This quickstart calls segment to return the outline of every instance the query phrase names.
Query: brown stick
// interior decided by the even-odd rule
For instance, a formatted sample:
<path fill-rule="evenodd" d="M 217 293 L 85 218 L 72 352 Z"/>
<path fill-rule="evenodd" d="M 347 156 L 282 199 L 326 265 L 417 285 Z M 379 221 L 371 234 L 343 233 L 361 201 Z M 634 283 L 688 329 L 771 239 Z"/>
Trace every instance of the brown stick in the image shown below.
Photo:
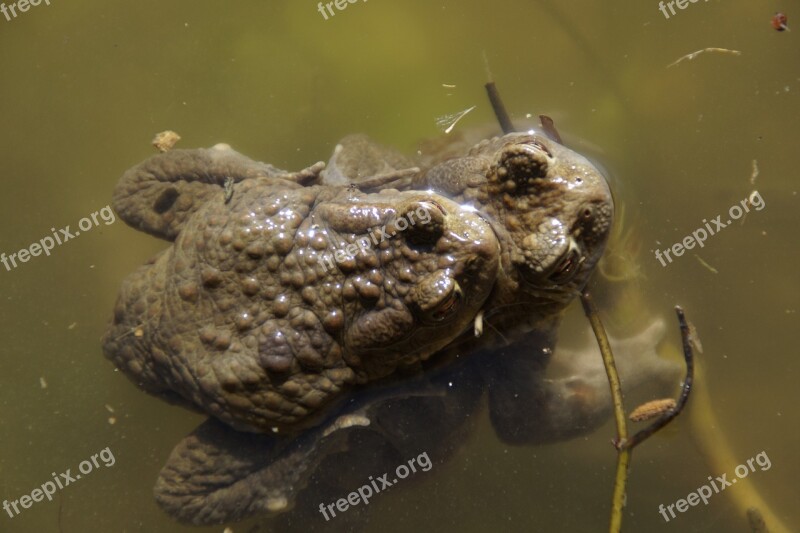
<path fill-rule="evenodd" d="M 559 144 L 563 144 L 562 140 L 559 133 L 556 128 L 554 122 L 550 116 L 544 115 L 539 115 L 541 125 L 543 130 L 546 134 L 551 139 L 559 143 Z"/>
<path fill-rule="evenodd" d="M 486 91 L 496 117 L 504 133 L 507 134 L 516 131 L 504 106 L 498 91 L 493 81 L 490 81 L 485 84 Z"/>
<path fill-rule="evenodd" d="M 612 351 L 603 326 L 588 290 L 584 289 L 580 298 L 586 315 L 596 337 L 610 385 L 618 436 L 612 442 L 618 452 L 609 528 L 609 533 L 619 533 L 621 529 L 627 481 L 633 448 L 662 428 L 681 412 L 687 401 L 692 387 L 694 366 L 689 327 L 681 307 L 675 307 L 680 327 L 687 370 L 681 395 L 675 407 L 649 426 L 628 439 L 621 387 Z"/>
<path fill-rule="evenodd" d="M 679 322 L 682 340 L 684 356 L 686 365 L 686 374 L 680 396 L 675 406 L 651 424 L 638 432 L 629 439 L 622 441 L 617 444 L 617 449 L 631 449 L 639 444 L 651 436 L 670 422 L 681 413 L 687 402 L 693 385 L 694 373 L 693 351 L 690 338 L 690 330 L 685 318 L 684 312 L 680 306 L 675 307 Z"/>

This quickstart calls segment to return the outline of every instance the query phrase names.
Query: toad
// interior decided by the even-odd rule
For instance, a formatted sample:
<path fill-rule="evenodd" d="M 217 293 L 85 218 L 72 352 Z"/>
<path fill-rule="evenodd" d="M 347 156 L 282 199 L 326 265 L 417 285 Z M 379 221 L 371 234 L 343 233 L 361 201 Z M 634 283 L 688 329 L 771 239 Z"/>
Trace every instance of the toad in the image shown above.
<path fill-rule="evenodd" d="M 454 154 L 452 144 L 444 156 L 432 155 L 413 161 L 360 135 L 346 137 L 336 147 L 327 168 L 321 172 L 324 182 L 354 184 L 368 191 L 371 187 L 391 185 L 400 189 L 433 191 L 481 214 L 491 225 L 501 244 L 501 270 L 495 287 L 480 316 L 492 325 L 491 330 L 474 344 L 480 347 L 509 344 L 532 330 L 553 328 L 560 313 L 585 284 L 602 254 L 612 224 L 613 202 L 605 177 L 587 159 L 535 129 L 480 141 L 462 154 Z"/>
<path fill-rule="evenodd" d="M 602 253 L 611 224 L 613 204 L 605 178 L 585 158 L 535 131 L 505 135 L 415 161 L 356 135 L 339 142 L 329 163 L 290 173 L 249 159 L 226 146 L 164 153 L 130 169 L 123 177 L 114 194 L 114 208 L 129 225 L 174 243 L 124 282 L 104 344 L 105 354 L 142 388 L 165 399 L 205 412 L 212 417 L 176 447 L 156 481 L 155 497 L 168 514 L 192 524 L 224 523 L 254 515 L 276 516 L 278 520 L 347 494 L 368 478 L 426 450 L 438 464 L 454 454 L 486 395 L 492 424 L 501 440 L 514 444 L 554 442 L 585 433 L 601 424 L 610 413 L 602 367 L 582 364 L 578 354 L 567 357 L 567 378 L 545 379 L 563 310 L 584 286 Z M 617 354 L 622 367 L 632 354 L 650 362 L 639 367 L 637 384 L 663 370 L 653 349 L 664 329 L 658 321 Z M 364 507 L 338 521 L 357 520 Z"/>

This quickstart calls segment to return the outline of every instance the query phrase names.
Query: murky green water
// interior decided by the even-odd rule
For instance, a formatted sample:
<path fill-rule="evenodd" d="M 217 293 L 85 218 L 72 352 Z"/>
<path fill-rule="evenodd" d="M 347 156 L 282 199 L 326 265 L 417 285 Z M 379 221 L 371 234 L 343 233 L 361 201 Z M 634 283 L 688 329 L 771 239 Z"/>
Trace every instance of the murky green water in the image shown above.
<path fill-rule="evenodd" d="M 794 155 L 800 135 L 798 32 L 776 32 L 769 23 L 774 11 L 797 6 L 743 2 L 697 2 L 666 20 L 654 0 L 610 7 L 598 2 L 474 1 L 359 1 L 325 21 L 313 1 L 237 2 L 69 2 L 50 0 L 8 21 L 0 14 L 0 171 L 0 252 L 12 253 L 103 208 L 121 172 L 152 154 L 149 142 L 155 132 L 172 128 L 182 135 L 181 147 L 207 146 L 223 141 L 254 158 L 295 170 L 328 156 L 339 137 L 358 131 L 411 152 L 419 140 L 440 135 L 435 118 L 477 105 L 456 129 L 493 122 L 483 91 L 485 53 L 512 115 L 551 114 L 568 143 L 602 163 L 613 177 L 612 187 L 639 239 L 644 308 L 673 322 L 672 305 L 682 304 L 702 337 L 706 389 L 735 459 L 722 469 L 705 461 L 698 438 L 709 429 L 685 416 L 635 452 L 625 515 L 626 531 L 750 531 L 733 494 L 756 488 L 790 529 L 799 527 L 798 495 L 800 428 L 798 344 L 798 180 Z M 13 518 L 0 513 L 0 531 L 190 531 L 162 514 L 152 498 L 152 485 L 171 448 L 204 418 L 141 393 L 104 359 L 99 346 L 122 278 L 165 245 L 117 222 L 100 221 L 78 237 L 9 271 L 0 265 L 0 339 L 0 498 L 13 500 L 107 448 L 116 459 Z M 371 502 L 369 531 L 605 531 L 615 460 L 611 422 L 585 439 L 536 448 L 500 444 L 482 413 L 475 432 L 451 461 Z M 766 205 L 663 267 L 654 256 L 751 194 L 757 188 Z M 666 523 L 657 506 L 672 503 L 764 450 L 773 464 Z M 741 55 L 709 52 L 666 68 L 683 55 L 709 47 L 739 50 Z M 325 530 L 319 517 L 309 517 L 307 527 Z M 565 331 L 583 327 L 578 311 Z M 759 175 L 751 185 L 752 161 L 757 160 Z M 246 532 L 253 522 L 232 529 Z"/>

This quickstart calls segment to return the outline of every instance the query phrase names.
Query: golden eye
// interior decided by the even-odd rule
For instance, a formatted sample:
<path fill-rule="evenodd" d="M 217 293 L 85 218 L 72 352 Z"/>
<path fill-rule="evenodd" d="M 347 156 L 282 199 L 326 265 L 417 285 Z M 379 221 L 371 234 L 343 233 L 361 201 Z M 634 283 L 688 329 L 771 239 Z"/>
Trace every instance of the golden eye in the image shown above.
<path fill-rule="evenodd" d="M 572 242 L 570 247 L 566 251 L 553 271 L 549 274 L 548 279 L 555 284 L 563 284 L 569 282 L 578 271 L 582 261 L 580 253 L 576 245 Z"/>
<path fill-rule="evenodd" d="M 439 322 L 444 320 L 455 313 L 460 305 L 463 297 L 463 293 L 457 282 L 453 281 L 453 289 L 444 298 L 440 303 L 437 309 L 431 315 L 432 320 Z"/>
<path fill-rule="evenodd" d="M 453 316 L 458 310 L 463 299 L 463 293 L 457 281 L 445 272 L 437 272 L 423 278 L 412 290 L 412 296 L 415 305 L 420 312 L 420 319 L 424 322 L 441 322 Z"/>

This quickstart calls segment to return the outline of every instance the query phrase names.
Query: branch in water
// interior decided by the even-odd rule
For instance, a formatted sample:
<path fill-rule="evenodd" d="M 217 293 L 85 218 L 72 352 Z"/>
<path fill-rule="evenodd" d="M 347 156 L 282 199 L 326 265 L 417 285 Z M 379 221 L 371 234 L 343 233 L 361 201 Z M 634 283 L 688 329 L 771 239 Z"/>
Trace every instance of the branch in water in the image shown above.
<path fill-rule="evenodd" d="M 686 320 L 683 310 L 679 305 L 675 307 L 680 327 L 685 361 L 686 365 L 686 372 L 681 393 L 676 405 L 659 418 L 649 426 L 639 431 L 629 439 L 623 441 L 618 444 L 618 449 L 626 448 L 631 449 L 639 444 L 651 436 L 670 422 L 681 413 L 687 402 L 692 388 L 694 376 L 694 366 L 692 345 L 689 325 Z"/>
<path fill-rule="evenodd" d="M 503 132 L 506 134 L 516 131 L 504 106 L 498 91 L 493 80 L 485 84 L 486 91 L 494 112 Z"/>
<path fill-rule="evenodd" d="M 586 315 L 596 337 L 608 378 L 614 407 L 614 412 L 617 429 L 617 438 L 612 441 L 618 453 L 615 480 L 612 497 L 612 506 L 609 527 L 610 533 L 617 533 L 621 532 L 622 518 L 630 461 L 633 448 L 665 426 L 682 411 L 688 399 L 692 387 L 694 371 L 693 354 L 689 327 L 681 307 L 675 307 L 680 327 L 684 354 L 687 369 L 681 394 L 675 406 L 649 426 L 628 439 L 620 382 L 611 348 L 603 326 L 588 290 L 581 292 L 581 301 Z"/>
<path fill-rule="evenodd" d="M 556 128 L 553 120 L 549 116 L 543 115 L 539 115 L 541 125 L 543 130 L 549 138 L 563 145 L 561 137 Z"/>

